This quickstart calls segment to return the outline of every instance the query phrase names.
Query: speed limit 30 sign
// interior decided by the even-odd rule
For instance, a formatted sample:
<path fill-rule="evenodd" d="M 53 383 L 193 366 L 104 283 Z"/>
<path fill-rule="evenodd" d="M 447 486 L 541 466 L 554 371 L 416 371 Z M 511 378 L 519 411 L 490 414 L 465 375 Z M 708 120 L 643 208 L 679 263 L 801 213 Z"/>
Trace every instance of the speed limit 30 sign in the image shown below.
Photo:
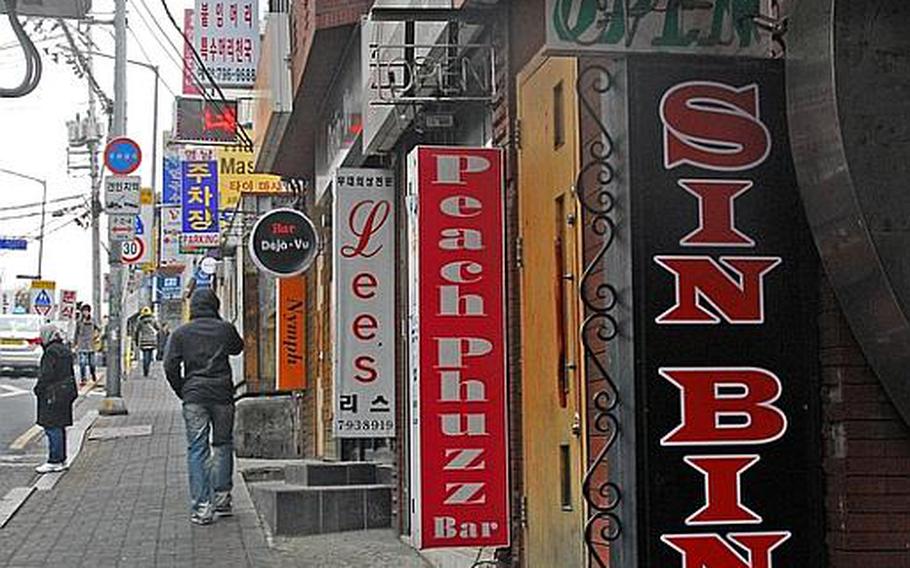
<path fill-rule="evenodd" d="M 145 243 L 141 238 L 135 237 L 133 239 L 121 242 L 121 261 L 125 264 L 135 264 L 141 261 L 144 255 L 145 249 Z"/>

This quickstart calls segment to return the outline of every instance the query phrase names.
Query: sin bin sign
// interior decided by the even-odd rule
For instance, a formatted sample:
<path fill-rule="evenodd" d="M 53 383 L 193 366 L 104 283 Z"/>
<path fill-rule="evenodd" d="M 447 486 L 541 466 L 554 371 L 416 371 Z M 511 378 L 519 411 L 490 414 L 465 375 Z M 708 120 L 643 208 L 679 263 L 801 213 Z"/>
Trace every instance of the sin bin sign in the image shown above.
<path fill-rule="evenodd" d="M 315 226 L 309 218 L 301 212 L 290 208 L 281 208 L 270 211 L 258 219 L 251 232 L 248 244 L 249 251 L 254 262 L 260 269 L 277 277 L 289 277 L 303 273 L 310 267 L 320 246 Z"/>

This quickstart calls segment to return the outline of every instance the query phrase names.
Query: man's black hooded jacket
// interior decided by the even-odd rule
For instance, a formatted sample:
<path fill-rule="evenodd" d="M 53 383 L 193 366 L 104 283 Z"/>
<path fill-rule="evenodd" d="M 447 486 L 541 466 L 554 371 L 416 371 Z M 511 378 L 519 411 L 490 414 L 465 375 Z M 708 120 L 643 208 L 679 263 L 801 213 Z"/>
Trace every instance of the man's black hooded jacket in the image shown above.
<path fill-rule="evenodd" d="M 199 403 L 232 403 L 234 391 L 229 356 L 242 353 L 243 341 L 232 324 L 222 320 L 219 315 L 220 301 L 211 289 L 197 289 L 192 295 L 190 305 L 190 322 L 178 327 L 171 335 L 166 348 L 164 366 L 167 379 L 174 391 L 184 402 Z"/>

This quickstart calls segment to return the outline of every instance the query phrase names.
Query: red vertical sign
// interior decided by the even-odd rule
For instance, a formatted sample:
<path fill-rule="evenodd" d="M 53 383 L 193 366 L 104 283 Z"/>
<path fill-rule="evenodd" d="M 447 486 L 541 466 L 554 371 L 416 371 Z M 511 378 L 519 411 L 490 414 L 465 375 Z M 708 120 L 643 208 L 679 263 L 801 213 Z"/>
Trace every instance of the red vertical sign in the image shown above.
<path fill-rule="evenodd" d="M 195 34 L 194 19 L 194 9 L 184 9 L 184 32 L 186 37 L 189 38 L 190 42 L 184 41 L 183 54 L 183 87 L 182 92 L 186 95 L 197 95 L 201 92 L 193 79 L 195 73 L 196 65 L 192 51 L 191 42 L 194 41 Z"/>
<path fill-rule="evenodd" d="M 412 297 L 417 300 L 416 344 L 419 355 L 412 360 L 419 378 L 413 395 L 418 407 L 417 463 L 418 489 L 415 497 L 419 527 L 418 545 L 423 548 L 477 546 L 506 546 L 509 541 L 509 514 L 504 301 L 502 154 L 497 148 L 419 147 L 412 154 L 412 181 L 415 177 L 418 208 L 416 249 L 419 278 Z"/>

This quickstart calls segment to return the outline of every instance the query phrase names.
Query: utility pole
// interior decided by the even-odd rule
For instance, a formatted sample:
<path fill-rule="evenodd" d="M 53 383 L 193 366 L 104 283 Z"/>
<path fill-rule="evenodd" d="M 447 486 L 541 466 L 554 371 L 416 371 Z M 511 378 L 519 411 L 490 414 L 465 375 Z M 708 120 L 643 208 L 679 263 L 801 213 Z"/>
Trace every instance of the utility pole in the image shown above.
<path fill-rule="evenodd" d="M 106 389 L 106 396 L 99 409 L 99 414 L 110 415 L 127 414 L 127 408 L 121 393 L 121 355 L 123 342 L 122 333 L 122 311 L 123 290 L 122 271 L 120 259 L 120 247 L 110 243 L 109 259 L 110 263 L 110 280 L 108 334 Z M 115 14 L 114 18 L 115 36 L 115 55 L 113 119 L 109 133 L 110 139 L 126 135 L 126 67 L 127 63 L 126 44 L 126 0 L 115 0 Z"/>
<path fill-rule="evenodd" d="M 95 94 L 90 81 L 88 81 L 89 104 L 88 115 L 88 126 L 89 132 L 87 136 L 89 153 L 91 184 L 91 230 L 92 246 L 91 250 L 92 258 L 92 304 L 93 312 L 97 318 L 101 318 L 101 261 L 100 230 L 101 198 L 100 194 L 101 178 L 98 159 L 99 141 L 97 136 L 99 131 L 95 106 Z M 92 58 L 90 53 L 86 58 L 90 73 L 92 70 Z M 88 30 L 89 41 L 91 39 L 91 26 Z"/>

